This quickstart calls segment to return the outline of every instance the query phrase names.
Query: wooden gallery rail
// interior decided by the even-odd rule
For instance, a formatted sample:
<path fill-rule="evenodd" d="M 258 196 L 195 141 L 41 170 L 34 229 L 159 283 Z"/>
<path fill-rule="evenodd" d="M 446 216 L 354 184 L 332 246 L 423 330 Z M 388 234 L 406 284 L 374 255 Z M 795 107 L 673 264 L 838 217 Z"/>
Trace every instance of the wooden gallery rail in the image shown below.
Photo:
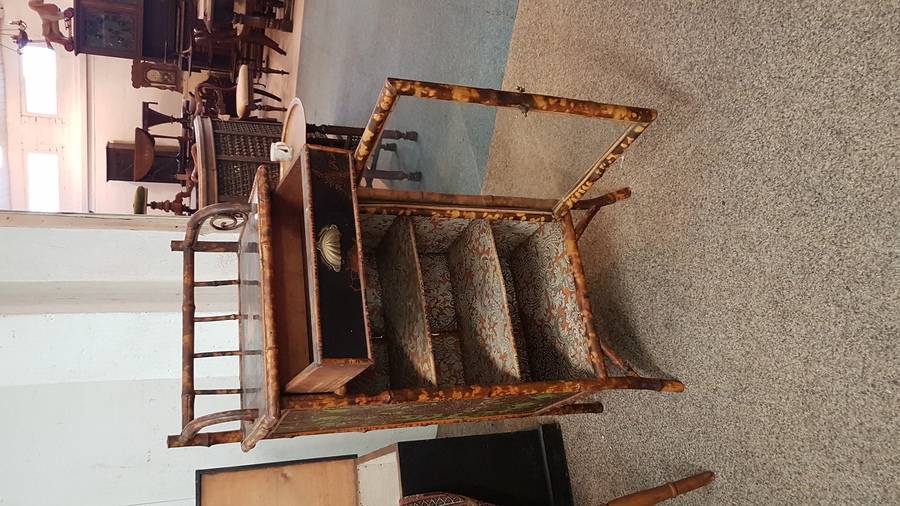
<path fill-rule="evenodd" d="M 262 439 L 539 415 L 601 412 L 602 405 L 587 398 L 594 392 L 615 389 L 637 389 L 670 392 L 684 391 L 680 381 L 642 377 L 606 343 L 595 326 L 577 241 L 599 209 L 630 196 L 628 187 L 593 199 L 581 200 L 587 190 L 656 117 L 656 111 L 547 96 L 388 79 L 356 152 L 309 145 L 272 192 L 263 169 L 258 173 L 249 204 L 219 204 L 202 209 L 190 219 L 185 239 L 171 246 L 184 254 L 182 432 L 167 439 L 170 448 L 240 442 L 246 452 Z M 532 112 L 574 115 L 621 124 L 623 132 L 561 199 L 457 195 L 358 188 L 358 182 L 399 98 L 404 96 L 513 108 Z M 194 360 L 234 356 L 240 361 L 240 389 L 198 390 L 194 383 Z M 229 351 L 195 351 L 194 330 L 196 322 L 237 320 L 240 348 Z M 196 317 L 194 287 L 239 286 L 240 311 L 236 314 Z M 230 252 L 238 255 L 239 276 L 233 280 L 196 282 L 194 270 L 196 252 Z M 195 417 L 194 402 L 197 395 L 240 395 L 240 408 Z M 199 242 L 199 229 L 209 220 L 217 230 L 241 230 L 238 242 Z M 206 426 L 237 421 L 242 425 L 237 431 L 201 432 Z M 585 214 L 576 226 L 572 209 Z"/>

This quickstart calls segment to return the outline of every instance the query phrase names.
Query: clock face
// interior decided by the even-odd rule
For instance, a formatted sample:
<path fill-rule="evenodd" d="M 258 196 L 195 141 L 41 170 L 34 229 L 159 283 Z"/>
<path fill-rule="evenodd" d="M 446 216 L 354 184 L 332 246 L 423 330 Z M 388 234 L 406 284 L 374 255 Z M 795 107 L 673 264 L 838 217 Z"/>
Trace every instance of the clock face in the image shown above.
<path fill-rule="evenodd" d="M 155 83 L 174 84 L 174 79 L 171 73 L 162 71 L 155 69 L 148 69 L 145 75 L 148 81 Z"/>

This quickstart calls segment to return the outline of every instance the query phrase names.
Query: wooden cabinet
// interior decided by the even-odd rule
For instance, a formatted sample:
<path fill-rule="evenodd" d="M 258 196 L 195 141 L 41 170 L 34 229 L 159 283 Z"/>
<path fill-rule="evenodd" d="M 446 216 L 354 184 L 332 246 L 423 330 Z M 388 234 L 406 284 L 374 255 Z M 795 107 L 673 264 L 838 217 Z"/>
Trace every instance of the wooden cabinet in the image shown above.
<path fill-rule="evenodd" d="M 106 151 L 107 181 L 134 181 L 134 157 L 135 145 L 131 143 L 119 142 L 107 142 Z M 177 157 L 179 152 L 178 146 L 161 145 L 154 148 L 157 154 L 152 167 L 147 176 L 140 180 L 143 182 L 178 183 L 177 176 L 179 170 Z"/>
<path fill-rule="evenodd" d="M 582 201 L 592 184 L 655 118 L 655 111 L 553 97 L 389 79 L 356 152 L 305 145 L 298 159 L 273 190 L 265 167 L 258 171 L 249 204 L 218 204 L 199 210 L 190 220 L 184 242 L 174 246 L 185 255 L 184 283 L 182 433 L 169 438 L 169 446 L 209 445 L 237 441 L 248 451 L 261 439 L 538 415 L 597 412 L 603 407 L 584 400 L 589 393 L 611 389 L 643 389 L 678 393 L 684 389 L 679 381 L 641 377 L 607 344 L 595 326 L 577 242 L 578 236 L 599 208 L 628 195 L 622 191 Z M 615 122 L 623 131 L 563 196 L 553 199 L 448 194 L 356 188 L 398 98 L 404 96 L 501 107 L 535 114 L 552 113 Z M 241 356 L 241 389 L 195 390 L 193 374 L 194 362 L 224 355 Z M 194 287 L 240 284 L 240 313 L 215 317 L 196 317 L 192 308 Z M 195 352 L 194 324 L 225 319 L 240 320 L 240 349 L 227 352 Z M 236 281 L 194 282 L 194 252 L 237 251 L 241 273 Z M 196 395 L 241 394 L 241 409 L 195 417 Z M 197 243 L 198 230 L 208 219 L 217 228 L 242 229 L 239 243 Z M 237 419 L 243 423 L 240 431 L 200 432 L 203 427 Z M 587 220 L 574 224 L 572 209 L 587 210 Z M 608 365 L 624 373 L 616 377 Z"/>
<path fill-rule="evenodd" d="M 74 18 L 73 35 L 76 54 L 87 54 L 132 59 L 142 59 L 154 61 L 173 61 L 179 52 L 178 44 L 178 10 L 183 4 L 174 0 L 76 0 L 74 4 L 75 14 Z"/>

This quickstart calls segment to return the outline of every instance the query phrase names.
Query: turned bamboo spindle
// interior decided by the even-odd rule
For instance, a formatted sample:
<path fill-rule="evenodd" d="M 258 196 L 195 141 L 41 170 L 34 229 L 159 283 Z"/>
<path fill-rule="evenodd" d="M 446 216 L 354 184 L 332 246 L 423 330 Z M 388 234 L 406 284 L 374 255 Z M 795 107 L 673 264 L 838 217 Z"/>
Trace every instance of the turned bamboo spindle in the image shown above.
<path fill-rule="evenodd" d="M 714 481 L 715 477 L 715 473 L 707 471 L 693 476 L 650 489 L 635 493 L 615 499 L 601 506 L 651 506 L 708 485 Z"/>

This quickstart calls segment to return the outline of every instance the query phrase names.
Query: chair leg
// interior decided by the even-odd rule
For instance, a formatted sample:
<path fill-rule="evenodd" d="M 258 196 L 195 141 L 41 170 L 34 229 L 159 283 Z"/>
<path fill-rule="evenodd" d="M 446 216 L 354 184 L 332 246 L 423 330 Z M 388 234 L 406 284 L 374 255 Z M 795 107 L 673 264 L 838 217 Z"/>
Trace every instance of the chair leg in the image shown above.
<path fill-rule="evenodd" d="M 265 66 L 260 68 L 256 69 L 258 71 L 267 74 L 274 74 L 287 75 L 290 73 L 288 72 L 283 70 L 270 68 L 270 67 Z"/>
<path fill-rule="evenodd" d="M 710 472 L 703 473 L 657 487 L 632 494 L 613 500 L 603 506 L 652 506 L 664 501 L 708 485 L 714 481 L 715 477 L 714 473 Z"/>
<path fill-rule="evenodd" d="M 271 111 L 286 112 L 288 108 L 277 106 L 273 106 L 261 104 L 255 104 L 253 108 L 254 110 L 267 111 Z"/>
<path fill-rule="evenodd" d="M 394 130 L 384 130 L 382 136 L 383 139 L 404 140 L 417 141 L 418 134 L 414 131 L 409 131 L 405 132 Z"/>
<path fill-rule="evenodd" d="M 263 33 L 250 29 L 243 29 L 239 37 L 242 41 L 268 47 L 282 55 L 286 55 L 286 52 L 272 39 Z"/>
<path fill-rule="evenodd" d="M 282 102 L 282 99 L 276 95 L 264 90 L 255 88 L 253 91 L 257 94 L 260 95 L 270 98 L 277 101 L 278 102 Z"/>

